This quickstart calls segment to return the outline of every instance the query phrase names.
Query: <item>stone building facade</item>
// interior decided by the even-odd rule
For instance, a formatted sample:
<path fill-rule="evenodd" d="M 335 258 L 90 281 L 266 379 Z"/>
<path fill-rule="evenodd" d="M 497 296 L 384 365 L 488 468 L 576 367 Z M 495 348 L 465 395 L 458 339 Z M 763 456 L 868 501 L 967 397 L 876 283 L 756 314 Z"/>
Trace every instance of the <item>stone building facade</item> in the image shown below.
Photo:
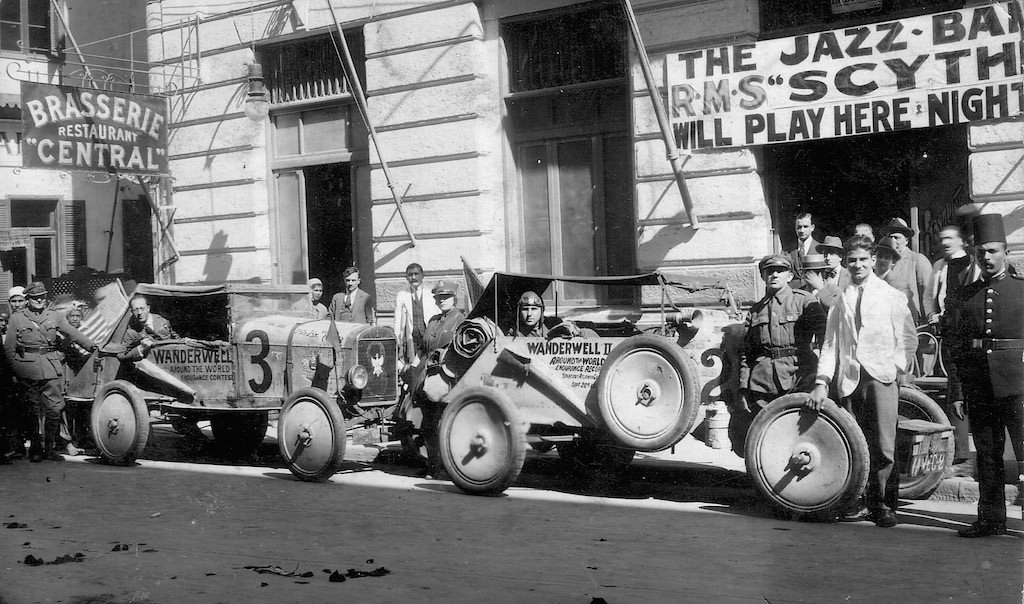
<path fill-rule="evenodd" d="M 462 277 L 462 256 L 478 269 L 571 274 L 623 274 L 657 269 L 688 279 L 725 280 L 747 301 L 759 295 L 754 263 L 764 254 L 792 245 L 794 214 L 807 210 L 816 215 L 819 235 L 847 236 L 856 222 L 883 223 L 891 214 L 905 218 L 918 230 L 917 248 L 937 254 L 930 238 L 968 202 L 1006 215 L 1013 256 L 1024 254 L 1024 123 L 1013 118 L 820 141 L 697 150 L 684 156 L 685 183 L 701 228 L 692 229 L 673 175 L 620 2 L 552 0 L 387 0 L 365 3 L 318 0 L 227 1 L 150 0 L 146 9 L 152 84 L 171 97 L 171 186 L 161 203 L 173 208 L 173 233 L 182 258 L 157 278 L 180 283 L 249 280 L 290 284 L 318 275 L 337 291 L 344 266 L 356 264 L 387 314 L 410 261 L 422 263 L 431 279 Z M 764 0 L 636 0 L 632 1 L 657 83 L 664 93 L 667 55 L 964 8 L 965 3 L 892 0 L 859 3 Z M 343 29 L 364 86 L 379 148 L 370 141 L 340 63 L 335 26 Z M 258 122 L 245 118 L 243 107 L 249 87 L 247 67 L 259 61 L 271 96 L 270 116 Z M 582 288 L 559 292 L 566 303 L 601 304 L 592 292 Z M 393 199 L 392 187 L 404 198 L 401 216 Z"/>

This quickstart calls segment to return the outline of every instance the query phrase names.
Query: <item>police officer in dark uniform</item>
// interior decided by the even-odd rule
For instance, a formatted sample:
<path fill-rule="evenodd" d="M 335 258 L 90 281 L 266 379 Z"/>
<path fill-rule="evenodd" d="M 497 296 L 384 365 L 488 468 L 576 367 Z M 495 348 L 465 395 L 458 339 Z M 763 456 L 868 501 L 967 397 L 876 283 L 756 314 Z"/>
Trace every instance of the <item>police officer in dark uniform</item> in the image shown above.
<path fill-rule="evenodd" d="M 794 277 L 789 256 L 782 254 L 768 255 L 759 262 L 758 267 L 766 286 L 765 296 L 751 308 L 740 356 L 741 415 L 734 424 L 733 431 L 742 432 L 762 408 L 777 397 L 794 392 L 809 392 L 814 386 L 817 367 L 816 345 L 821 342 L 826 326 L 826 312 L 816 296 L 806 291 L 792 289 L 790 283 Z M 735 448 L 742 449 L 742 438 L 734 439 Z"/>
<path fill-rule="evenodd" d="M 465 317 L 462 311 L 456 308 L 456 297 L 458 290 L 458 284 L 452 281 L 442 280 L 431 290 L 435 303 L 440 312 L 432 317 L 427 323 L 423 338 L 425 351 L 429 354 L 438 349 L 446 347 L 451 344 L 455 330 Z M 430 400 L 425 396 L 417 396 L 417 403 L 422 407 L 423 413 L 421 432 L 427 449 L 428 461 L 428 475 L 443 480 L 445 476 L 439 456 L 440 447 L 438 429 L 443 406 Z M 421 363 L 418 377 L 415 388 L 422 384 L 428 363 Z"/>
<path fill-rule="evenodd" d="M 89 351 L 97 347 L 91 340 L 69 324 L 63 314 L 47 309 L 47 292 L 43 283 L 33 281 L 24 292 L 29 304 L 11 317 L 8 333 L 4 343 L 5 352 L 15 374 L 23 386 L 32 413 L 42 425 L 42 435 L 37 422 L 31 436 L 30 461 L 41 461 L 45 458 L 55 461 L 64 461 L 56 449 L 59 439 L 61 414 L 65 405 L 62 389 L 63 356 L 58 349 L 58 332 L 62 333 L 75 343 Z"/>
<path fill-rule="evenodd" d="M 1020 440 L 1024 431 L 1024 278 L 1009 272 L 1006 240 L 1001 214 L 983 214 L 976 217 L 974 225 L 976 260 L 982 272 L 982 279 L 964 287 L 958 317 L 951 334 L 952 365 L 949 397 L 959 415 L 966 401 L 976 450 L 980 494 L 977 522 L 957 532 L 962 537 L 971 538 L 1006 534 L 1006 511 L 1004 495 L 1004 469 L 1003 454 L 1007 429 L 1014 439 Z"/>

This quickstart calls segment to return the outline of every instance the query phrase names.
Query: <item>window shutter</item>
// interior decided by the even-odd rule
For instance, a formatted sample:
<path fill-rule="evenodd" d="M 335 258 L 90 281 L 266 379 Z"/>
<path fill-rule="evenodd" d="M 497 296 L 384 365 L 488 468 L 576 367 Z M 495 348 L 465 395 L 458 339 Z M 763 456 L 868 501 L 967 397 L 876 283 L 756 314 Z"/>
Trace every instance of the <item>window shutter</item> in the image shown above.
<path fill-rule="evenodd" d="M 65 200 L 63 211 L 65 272 L 70 271 L 77 267 L 87 265 L 86 230 L 85 200 Z"/>
<path fill-rule="evenodd" d="M 4 299 L 2 300 L 5 304 L 7 291 L 13 286 L 13 274 L 8 266 L 3 266 L 9 255 L 6 253 L 11 251 L 12 247 L 12 241 L 10 235 L 10 200 L 5 198 L 0 198 L 0 293 Z"/>

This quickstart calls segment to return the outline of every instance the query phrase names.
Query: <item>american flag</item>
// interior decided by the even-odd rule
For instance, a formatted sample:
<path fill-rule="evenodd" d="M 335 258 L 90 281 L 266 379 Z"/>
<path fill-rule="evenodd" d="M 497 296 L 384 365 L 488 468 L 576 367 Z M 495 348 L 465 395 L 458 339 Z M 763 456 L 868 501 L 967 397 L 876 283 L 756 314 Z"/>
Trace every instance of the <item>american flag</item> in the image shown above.
<path fill-rule="evenodd" d="M 79 330 L 99 346 L 106 344 L 123 313 L 127 305 L 128 301 L 121 282 L 118 280 L 98 289 L 95 293 L 96 305 L 90 313 L 83 321 Z"/>

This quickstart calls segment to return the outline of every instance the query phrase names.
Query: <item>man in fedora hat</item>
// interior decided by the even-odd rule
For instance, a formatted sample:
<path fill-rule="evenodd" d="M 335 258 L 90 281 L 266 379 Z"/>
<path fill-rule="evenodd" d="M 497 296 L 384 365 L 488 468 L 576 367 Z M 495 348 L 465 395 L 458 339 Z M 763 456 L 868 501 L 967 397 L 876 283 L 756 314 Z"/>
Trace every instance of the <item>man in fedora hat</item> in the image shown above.
<path fill-rule="evenodd" d="M 802 262 L 804 269 L 804 285 L 801 289 L 815 296 L 827 312 L 831 307 L 841 292 L 835 270 L 830 265 L 823 254 L 813 254 L 803 257 Z"/>
<path fill-rule="evenodd" d="M 62 392 L 63 356 L 58 347 L 58 332 L 86 350 L 94 350 L 96 346 L 90 339 L 68 323 L 64 314 L 47 309 L 47 290 L 42 282 L 33 282 L 25 290 L 28 306 L 11 317 L 8 336 L 4 343 L 5 352 L 15 374 L 23 385 L 28 403 L 42 426 L 42 430 L 36 425 L 31 436 L 30 461 L 41 461 L 45 458 L 55 461 L 63 461 L 63 457 L 57 452 L 60 430 L 60 421 L 65 402 Z"/>
<path fill-rule="evenodd" d="M 828 269 L 824 275 L 828 281 L 838 285 L 839 276 L 842 270 L 841 266 L 843 250 L 843 242 L 839 237 L 833 236 L 825 236 L 823 243 L 816 245 L 816 253 L 823 255 Z"/>
<path fill-rule="evenodd" d="M 1006 238 L 1001 214 L 980 214 L 974 220 L 974 239 L 976 247 L 976 259 L 982 274 L 981 279 L 967 285 L 963 291 L 956 322 L 949 335 L 952 354 L 949 397 L 960 416 L 966 401 L 970 416 L 971 429 L 977 453 L 977 466 L 980 495 L 977 522 L 957 532 L 962 537 L 970 538 L 1006 534 L 1006 512 L 1003 489 L 1005 433 L 1009 431 L 1018 459 L 1018 475 L 1024 475 L 1020 458 L 1024 428 L 1024 278 L 1009 273 Z"/>
<path fill-rule="evenodd" d="M 885 234 L 890 241 L 889 245 L 895 249 L 898 260 L 885 280 L 895 288 L 905 293 L 909 301 L 912 315 L 916 325 L 926 324 L 930 315 L 935 312 L 934 301 L 929 297 L 931 273 L 931 264 L 925 256 L 909 248 L 909 240 L 916 233 L 902 218 L 892 218 L 887 226 Z"/>
<path fill-rule="evenodd" d="M 779 396 L 793 392 L 807 392 L 813 387 L 817 362 L 816 345 L 824 334 L 826 315 L 824 308 L 813 295 L 805 291 L 791 289 L 790 284 L 793 278 L 792 266 L 787 255 L 776 254 L 764 257 L 757 265 L 766 286 L 765 296 L 751 308 L 740 354 L 740 381 L 742 410 L 747 417 L 734 420 L 734 426 L 752 420 L 763 407 Z M 824 266 L 823 259 L 819 256 L 820 265 Z M 742 448 L 741 443 L 735 443 L 738 448 Z"/>

